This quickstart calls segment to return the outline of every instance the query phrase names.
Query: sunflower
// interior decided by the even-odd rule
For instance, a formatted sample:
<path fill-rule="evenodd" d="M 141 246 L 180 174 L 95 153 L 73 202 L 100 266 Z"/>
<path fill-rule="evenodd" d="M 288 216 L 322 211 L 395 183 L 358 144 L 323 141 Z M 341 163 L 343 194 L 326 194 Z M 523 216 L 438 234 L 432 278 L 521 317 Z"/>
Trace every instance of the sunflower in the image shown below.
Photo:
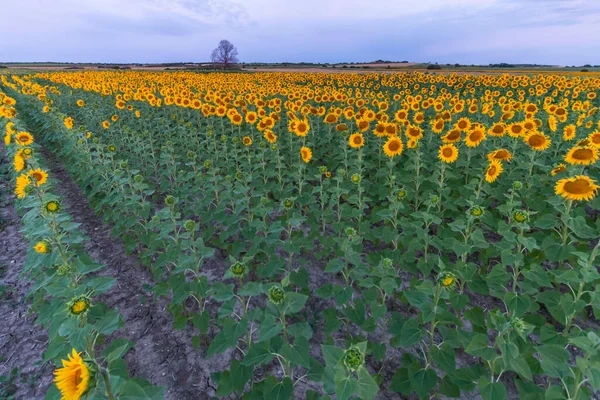
<path fill-rule="evenodd" d="M 39 169 L 29 171 L 28 174 L 33 179 L 36 186 L 40 186 L 46 183 L 48 176 L 47 172 L 38 168 Z"/>
<path fill-rule="evenodd" d="M 357 128 L 362 132 L 364 132 L 368 130 L 370 125 L 370 122 L 366 119 L 360 118 L 362 119 L 357 119 L 356 122 Z"/>
<path fill-rule="evenodd" d="M 373 134 L 378 137 L 382 137 L 386 136 L 386 124 L 382 122 L 381 122 L 379 123 L 378 123 L 373 131 Z"/>
<path fill-rule="evenodd" d="M 542 151 L 547 149 L 551 145 L 551 140 L 546 137 L 543 133 L 533 131 L 524 138 L 525 143 L 529 145 L 533 149 L 537 151 Z"/>
<path fill-rule="evenodd" d="M 116 114 L 112 116 L 111 119 L 113 122 L 117 122 L 119 119 L 118 114 L 117 116 Z"/>
<path fill-rule="evenodd" d="M 55 213 L 59 212 L 61 208 L 61 204 L 57 201 L 55 200 L 51 200 L 46 202 L 43 206 L 43 210 L 49 213 Z"/>
<path fill-rule="evenodd" d="M 409 149 L 413 149 L 416 148 L 418 144 L 418 140 L 416 139 L 411 139 L 407 142 L 407 146 Z"/>
<path fill-rule="evenodd" d="M 509 125 L 507 131 L 510 137 L 517 138 L 522 136 L 526 131 L 524 127 L 521 123 L 517 122 L 516 122 Z"/>
<path fill-rule="evenodd" d="M 566 171 L 566 164 L 562 163 L 555 168 L 551 171 L 551 176 L 554 176 L 558 174 Z"/>
<path fill-rule="evenodd" d="M 16 143 L 22 146 L 27 146 L 33 143 L 34 140 L 32 135 L 28 132 L 19 132 L 18 134 L 17 132 L 15 139 Z"/>
<path fill-rule="evenodd" d="M 492 183 L 494 182 L 503 171 L 502 163 L 498 160 L 494 160 L 492 161 L 491 161 L 486 171 L 486 173 L 485 178 L 487 182 Z"/>
<path fill-rule="evenodd" d="M 71 354 L 68 355 L 68 360 L 62 360 L 62 367 L 54 371 L 55 376 L 54 381 L 62 396 L 62 399 L 69 400 L 79 400 L 89 389 L 90 380 L 91 378 L 90 369 L 77 352 L 73 349 Z"/>
<path fill-rule="evenodd" d="M 8 132 L 7 131 L 4 137 L 4 140 L 5 146 L 9 146 L 11 142 L 11 137 L 12 137 L 10 133 Z"/>
<path fill-rule="evenodd" d="M 353 148 L 359 148 L 363 146 L 364 144 L 364 138 L 362 134 L 360 133 L 355 133 L 350 136 L 348 141 L 349 145 Z"/>
<path fill-rule="evenodd" d="M 337 114 L 333 113 L 330 113 L 326 115 L 324 121 L 327 124 L 335 124 L 338 122 L 338 118 Z"/>
<path fill-rule="evenodd" d="M 587 138 L 591 146 L 593 146 L 597 148 L 600 148 L 600 131 L 596 131 L 592 133 Z"/>
<path fill-rule="evenodd" d="M 457 142 L 461 140 L 461 132 L 459 129 L 455 128 L 455 129 L 450 130 L 446 135 L 442 136 L 442 141 L 445 143 L 453 143 Z"/>
<path fill-rule="evenodd" d="M 312 158 L 312 152 L 310 148 L 303 146 L 300 151 L 300 156 L 301 154 L 302 160 L 306 163 L 308 163 Z"/>
<path fill-rule="evenodd" d="M 247 136 L 244 136 L 242 140 L 242 144 L 243 142 L 244 146 L 248 146 L 252 145 L 253 142 L 251 137 Z"/>
<path fill-rule="evenodd" d="M 508 150 L 504 149 L 501 149 L 488 153 L 487 157 L 488 161 L 496 160 L 509 161 L 512 159 L 512 155 Z"/>
<path fill-rule="evenodd" d="M 272 131 L 267 129 L 263 133 L 263 135 L 267 141 L 272 144 L 276 142 L 277 140 L 277 135 L 275 135 Z"/>
<path fill-rule="evenodd" d="M 335 129 L 339 132 L 343 132 L 348 130 L 348 126 L 344 123 L 339 123 L 341 124 L 337 124 Z"/>
<path fill-rule="evenodd" d="M 442 161 L 446 163 L 454 163 L 458 158 L 458 149 L 452 144 L 448 144 L 440 146 L 438 154 L 438 158 Z"/>
<path fill-rule="evenodd" d="M 570 200 L 590 200 L 594 198 L 597 193 L 599 187 L 595 183 L 595 181 L 584 175 L 580 175 L 570 178 L 561 179 L 557 182 L 555 188 L 555 194 L 561 195 L 564 198 Z"/>
<path fill-rule="evenodd" d="M 444 130 L 444 126 L 445 124 L 443 119 L 439 119 L 432 121 L 431 126 L 432 131 L 439 134 L 440 133 Z"/>
<path fill-rule="evenodd" d="M 408 139 L 416 140 L 417 141 L 423 138 L 423 130 L 419 127 L 411 125 L 409 125 L 406 130 L 405 135 L 406 135 Z"/>
<path fill-rule="evenodd" d="M 44 240 L 39 242 L 34 246 L 34 250 L 38 253 L 41 254 L 45 254 L 50 252 L 50 248 L 48 247 L 48 243 Z"/>
<path fill-rule="evenodd" d="M 403 144 L 400 138 L 396 136 L 391 136 L 384 145 L 383 148 L 384 152 L 387 156 L 391 158 L 402 153 L 403 149 Z"/>
<path fill-rule="evenodd" d="M 305 118 L 304 120 L 300 120 L 296 122 L 294 129 L 294 133 L 298 136 L 301 137 L 305 137 L 308 133 L 310 131 L 310 127 L 307 120 Z"/>
<path fill-rule="evenodd" d="M 565 141 L 569 141 L 574 139 L 576 135 L 576 126 L 572 124 L 565 126 L 563 132 L 563 138 Z"/>
<path fill-rule="evenodd" d="M 236 112 L 236 113 L 231 115 L 230 120 L 232 124 L 237 125 L 241 125 L 243 121 L 243 119 L 241 115 Z"/>
<path fill-rule="evenodd" d="M 25 167 L 25 161 L 24 157 L 19 154 L 15 154 L 14 159 L 14 168 L 16 172 L 21 172 Z"/>
<path fill-rule="evenodd" d="M 102 126 L 104 129 L 108 129 L 110 126 L 110 122 L 108 121 L 104 121 L 102 122 Z"/>
<path fill-rule="evenodd" d="M 557 128 L 557 122 L 556 117 L 554 117 L 553 115 L 548 118 L 548 126 L 551 132 L 555 132 Z"/>
<path fill-rule="evenodd" d="M 48 106 L 44 106 L 42 110 L 44 114 L 45 113 L 48 113 L 50 111 L 50 107 Z"/>
<path fill-rule="evenodd" d="M 465 140 L 465 142 L 468 147 L 476 147 L 480 145 L 486 138 L 486 135 L 484 129 L 479 127 L 477 127 L 473 129 L 466 135 Z"/>
<path fill-rule="evenodd" d="M 250 124 L 254 124 L 257 120 L 258 118 L 256 112 L 251 111 L 247 113 L 246 112 L 245 121 Z"/>
<path fill-rule="evenodd" d="M 80 100 L 77 100 L 77 104 L 79 107 L 83 107 L 85 104 L 83 100 L 82 99 L 78 99 Z"/>
<path fill-rule="evenodd" d="M 462 118 L 460 118 L 455 125 L 456 128 L 464 132 L 468 131 L 469 130 L 471 126 L 471 122 L 468 118 L 464 117 Z"/>
<path fill-rule="evenodd" d="M 599 150 L 595 147 L 580 147 L 576 146 L 569 150 L 567 154 L 564 158 L 567 163 L 574 165 L 589 165 L 594 163 L 598 160 L 598 156 Z"/>
<path fill-rule="evenodd" d="M 20 199 L 26 197 L 26 189 L 31 182 L 29 176 L 25 174 L 21 174 L 21 175 L 17 177 L 16 182 L 15 191 L 15 195 Z"/>
<path fill-rule="evenodd" d="M 404 109 L 401 109 L 397 111 L 394 116 L 397 122 L 403 122 L 407 120 L 408 116 L 408 111 Z"/>

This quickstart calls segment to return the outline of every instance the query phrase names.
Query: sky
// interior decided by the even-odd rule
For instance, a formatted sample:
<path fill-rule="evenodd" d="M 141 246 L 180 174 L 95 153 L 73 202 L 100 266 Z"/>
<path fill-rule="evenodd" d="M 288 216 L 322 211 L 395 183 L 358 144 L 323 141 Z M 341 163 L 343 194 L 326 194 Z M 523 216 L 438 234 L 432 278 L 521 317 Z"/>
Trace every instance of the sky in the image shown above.
<path fill-rule="evenodd" d="M 221 39 L 229 39 L 238 49 L 241 62 L 367 62 L 377 60 L 473 64 L 506 63 L 531 63 L 561 65 L 600 64 L 600 0 L 18 0 L 0 0 L 3 5 L 2 31 L 6 33 L 0 51 L 0 62 L 79 62 L 134 63 L 193 62 L 209 61 L 211 52 Z"/>

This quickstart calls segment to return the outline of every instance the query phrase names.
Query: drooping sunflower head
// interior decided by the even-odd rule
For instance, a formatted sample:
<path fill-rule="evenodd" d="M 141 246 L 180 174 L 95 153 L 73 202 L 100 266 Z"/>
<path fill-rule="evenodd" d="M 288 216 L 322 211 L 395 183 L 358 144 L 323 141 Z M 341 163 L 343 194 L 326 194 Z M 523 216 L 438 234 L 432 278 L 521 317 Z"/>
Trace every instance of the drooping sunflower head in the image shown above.
<path fill-rule="evenodd" d="M 574 165 L 589 165 L 594 163 L 598 160 L 599 154 L 598 148 L 590 146 L 586 147 L 574 146 L 576 147 L 571 148 L 567 154 L 564 158 L 567 163 Z"/>
<path fill-rule="evenodd" d="M 272 130 L 268 129 L 263 132 L 263 135 L 268 142 L 272 144 L 276 142 L 277 140 L 277 136 Z"/>
<path fill-rule="evenodd" d="M 393 157 L 401 154 L 403 150 L 403 144 L 400 138 L 396 136 L 391 136 L 384 145 L 383 148 L 384 152 L 387 156 L 391 158 Z"/>
<path fill-rule="evenodd" d="M 62 395 L 62 399 L 67 399 L 78 400 L 94 386 L 93 367 L 82 359 L 75 349 L 73 349 L 67 360 L 62 360 L 62 367 L 54 371 L 54 382 Z"/>
<path fill-rule="evenodd" d="M 18 154 L 15 154 L 14 159 L 13 166 L 15 171 L 18 172 L 22 172 L 26 165 L 25 159 L 22 155 Z"/>
<path fill-rule="evenodd" d="M 509 162 L 512 158 L 512 154 L 506 149 L 500 149 L 487 154 L 488 161 L 496 160 L 500 160 Z"/>
<path fill-rule="evenodd" d="M 551 171 L 551 176 L 554 176 L 558 174 L 566 171 L 566 164 L 562 163 L 555 168 Z"/>
<path fill-rule="evenodd" d="M 507 128 L 505 124 L 501 122 L 498 122 L 493 125 L 488 131 L 488 132 L 491 136 L 497 137 L 501 137 L 505 135 Z"/>
<path fill-rule="evenodd" d="M 533 150 L 540 151 L 546 150 L 551 145 L 551 140 L 546 137 L 543 133 L 534 131 L 527 135 L 524 139 L 525 143 L 533 149 Z"/>
<path fill-rule="evenodd" d="M 300 153 L 302 160 L 306 163 L 308 163 L 312 158 L 312 151 L 310 148 L 303 146 L 300 151 Z"/>
<path fill-rule="evenodd" d="M 594 180 L 584 175 L 581 175 L 570 178 L 560 179 L 555 186 L 555 193 L 568 200 L 574 200 L 579 201 L 584 200 L 588 201 L 593 199 L 596 196 L 599 186 L 596 185 Z"/>
<path fill-rule="evenodd" d="M 461 132 L 460 130 L 455 128 L 455 129 L 450 130 L 446 135 L 442 136 L 442 141 L 445 143 L 454 143 L 460 141 L 461 137 Z"/>
<path fill-rule="evenodd" d="M 454 163 L 458 158 L 458 149 L 452 144 L 448 144 L 440 146 L 438 153 L 438 157 L 442 162 L 449 163 Z"/>

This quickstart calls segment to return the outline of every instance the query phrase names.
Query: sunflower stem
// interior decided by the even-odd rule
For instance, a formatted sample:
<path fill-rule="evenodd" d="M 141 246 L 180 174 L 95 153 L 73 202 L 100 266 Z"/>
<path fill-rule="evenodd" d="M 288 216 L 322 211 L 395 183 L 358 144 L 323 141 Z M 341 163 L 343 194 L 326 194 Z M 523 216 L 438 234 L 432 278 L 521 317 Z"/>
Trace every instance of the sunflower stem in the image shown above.
<path fill-rule="evenodd" d="M 109 378 L 108 373 L 106 369 L 102 368 L 101 371 L 102 377 L 103 377 L 106 388 L 106 393 L 109 400 L 114 400 L 115 398 L 112 391 L 112 387 Z"/>

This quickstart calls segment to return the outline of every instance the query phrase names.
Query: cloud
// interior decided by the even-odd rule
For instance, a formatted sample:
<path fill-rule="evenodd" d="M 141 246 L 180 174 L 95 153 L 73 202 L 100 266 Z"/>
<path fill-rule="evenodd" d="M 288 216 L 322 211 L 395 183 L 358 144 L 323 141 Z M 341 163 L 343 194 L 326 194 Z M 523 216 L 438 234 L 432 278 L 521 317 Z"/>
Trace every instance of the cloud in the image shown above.
<path fill-rule="evenodd" d="M 588 0 L 372 0 L 366 2 L 359 0 L 163 0 L 22 0 L 4 5 L 6 18 L 3 22 L 5 31 L 14 33 L 4 45 L 0 61 L 151 62 L 205 61 L 220 39 L 227 38 L 238 46 L 242 61 L 311 61 L 315 62 L 366 61 L 378 59 L 472 63 L 509 62 L 525 62 L 570 64 L 599 63 L 600 44 L 596 39 L 600 34 L 600 3 Z"/>

